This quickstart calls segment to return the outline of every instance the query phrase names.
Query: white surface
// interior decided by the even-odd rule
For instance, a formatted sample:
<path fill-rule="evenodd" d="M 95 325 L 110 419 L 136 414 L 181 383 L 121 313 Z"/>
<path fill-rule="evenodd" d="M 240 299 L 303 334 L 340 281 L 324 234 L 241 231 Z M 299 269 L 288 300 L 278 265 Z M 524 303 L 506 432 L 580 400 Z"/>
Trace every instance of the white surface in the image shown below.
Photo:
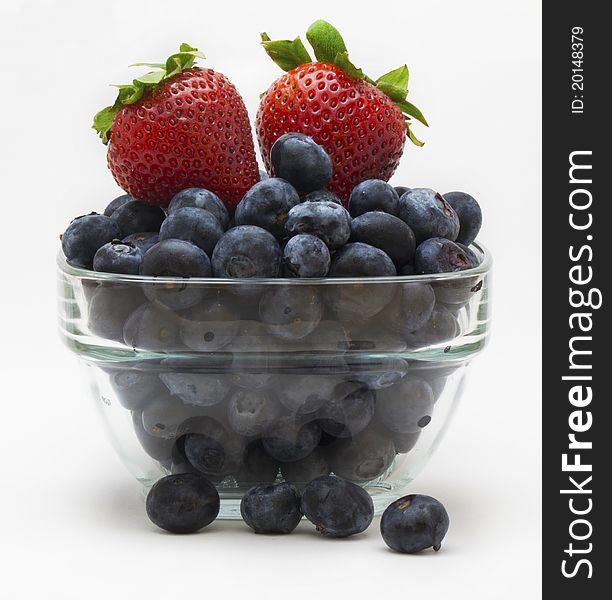
<path fill-rule="evenodd" d="M 0 440 L 3 468 L 0 501 L 1 596 L 13 600 L 24 598 L 64 599 L 208 597 L 251 598 L 414 597 L 493 600 L 540 597 L 540 228 L 541 224 L 540 135 L 540 10 L 537 2 L 435 1 L 344 4 L 310 0 L 292 14 L 288 2 L 37 1 L 2 0 L 0 7 L 0 51 L 3 58 L 0 101 L 3 254 L 1 371 L 3 416 Z M 411 98 L 427 115 L 432 128 L 414 127 L 427 144 L 422 151 L 408 146 L 395 183 L 471 191 L 482 203 L 486 217 L 482 239 L 495 254 L 494 330 L 491 345 L 472 367 L 466 396 L 445 441 L 411 490 L 438 496 L 448 507 L 452 522 L 443 551 L 436 555 L 400 556 L 387 551 L 374 525 L 366 535 L 344 541 L 320 540 L 305 524 L 292 536 L 268 538 L 251 534 L 239 523 L 218 522 L 198 536 L 174 537 L 157 532 L 145 519 L 137 483 L 131 479 L 107 444 L 72 357 L 60 345 L 56 334 L 54 257 L 60 233 L 73 216 L 101 208 L 119 192 L 105 166 L 104 149 L 89 128 L 92 113 L 112 100 L 113 90 L 106 83 L 127 81 L 129 62 L 163 58 L 183 40 L 205 50 L 210 65 L 228 75 L 239 86 L 253 118 L 259 94 L 280 73 L 257 45 L 260 30 L 278 38 L 303 34 L 310 21 L 323 16 L 341 28 L 354 61 L 373 75 L 407 62 L 411 70 Z"/>

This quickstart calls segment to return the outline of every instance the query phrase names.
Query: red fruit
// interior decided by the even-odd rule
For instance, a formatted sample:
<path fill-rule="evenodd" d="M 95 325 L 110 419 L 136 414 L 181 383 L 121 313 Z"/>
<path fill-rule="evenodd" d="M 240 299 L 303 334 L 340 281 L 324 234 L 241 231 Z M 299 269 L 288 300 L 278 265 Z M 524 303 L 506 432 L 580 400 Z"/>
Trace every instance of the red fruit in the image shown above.
<path fill-rule="evenodd" d="M 154 73 L 160 81 L 150 85 L 146 77 L 135 80 L 129 91 L 141 95 L 134 103 L 126 103 L 121 99 L 122 89 L 116 104 L 96 115 L 95 126 L 103 139 L 108 138 L 108 165 L 117 183 L 128 193 L 140 200 L 154 205 L 166 206 L 177 192 L 190 187 L 203 187 L 217 194 L 231 211 L 244 194 L 259 178 L 250 125 L 244 102 L 234 86 L 225 76 L 210 69 L 192 67 L 194 57 L 201 55 L 184 44 L 179 54 L 170 58 L 166 65 L 155 65 L 165 70 Z M 139 81 L 145 88 L 141 91 L 138 85 Z M 178 66 L 171 59 L 182 61 Z"/>
<path fill-rule="evenodd" d="M 366 179 L 390 179 L 398 165 L 403 151 L 406 135 L 405 117 L 395 103 L 376 87 L 361 79 L 349 76 L 335 65 L 316 62 L 301 65 L 275 81 L 262 98 L 256 118 L 256 130 L 262 156 L 267 170 L 271 173 L 270 150 L 277 138 L 288 132 L 298 132 L 308 135 L 325 148 L 332 160 L 334 170 L 329 189 L 345 200 L 355 185 Z"/>
<path fill-rule="evenodd" d="M 271 173 L 270 150 L 277 138 L 288 132 L 299 132 L 310 136 L 326 150 L 331 157 L 334 169 L 333 178 L 329 188 L 345 202 L 354 186 L 367 179 L 388 180 L 397 168 L 403 151 L 406 135 L 417 145 L 422 145 L 410 131 L 411 117 L 427 125 L 421 112 L 406 100 L 408 89 L 408 70 L 405 65 L 386 74 L 374 81 L 351 63 L 343 39 L 334 27 L 323 21 L 317 21 L 308 28 L 307 38 L 313 48 L 317 61 L 313 61 L 300 39 L 271 41 L 267 34 L 262 34 L 262 43 L 267 53 L 287 74 L 276 80 L 262 97 L 256 119 L 256 131 L 262 156 L 267 170 Z"/>

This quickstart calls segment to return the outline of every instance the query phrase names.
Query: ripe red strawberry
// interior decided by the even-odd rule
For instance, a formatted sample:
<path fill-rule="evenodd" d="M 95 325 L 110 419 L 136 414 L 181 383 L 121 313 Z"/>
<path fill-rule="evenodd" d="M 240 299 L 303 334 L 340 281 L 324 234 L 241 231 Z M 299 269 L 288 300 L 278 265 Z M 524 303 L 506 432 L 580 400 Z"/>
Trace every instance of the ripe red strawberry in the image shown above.
<path fill-rule="evenodd" d="M 183 43 L 179 52 L 169 58 L 165 64 L 146 64 L 161 69 L 136 79 L 131 85 L 121 86 L 117 102 L 96 115 L 93 124 L 103 141 L 108 143 L 108 165 L 117 183 L 132 196 L 147 203 L 166 206 L 176 193 L 188 187 L 204 187 L 216 193 L 232 210 L 245 193 L 259 178 L 250 125 L 244 102 L 234 86 L 225 76 L 210 69 L 192 66 L 196 57 L 204 56 L 194 48 Z"/>
<path fill-rule="evenodd" d="M 417 145 L 422 145 L 410 131 L 410 116 L 427 125 L 426 120 L 418 109 L 406 100 L 408 88 L 408 68 L 403 66 L 373 81 L 351 63 L 342 37 L 331 25 L 323 21 L 317 21 L 308 29 L 307 38 L 314 50 L 317 61 L 313 62 L 300 39 L 271 41 L 266 34 L 262 34 L 262 43 L 266 51 L 281 68 L 289 72 L 272 84 L 261 100 L 256 119 L 256 130 L 262 156 L 267 170 L 271 173 L 270 150 L 277 138 L 288 132 L 299 132 L 310 136 L 325 148 L 333 161 L 334 175 L 329 188 L 345 201 L 355 185 L 364 180 L 373 178 L 388 180 L 396 169 L 402 154 L 406 135 Z"/>

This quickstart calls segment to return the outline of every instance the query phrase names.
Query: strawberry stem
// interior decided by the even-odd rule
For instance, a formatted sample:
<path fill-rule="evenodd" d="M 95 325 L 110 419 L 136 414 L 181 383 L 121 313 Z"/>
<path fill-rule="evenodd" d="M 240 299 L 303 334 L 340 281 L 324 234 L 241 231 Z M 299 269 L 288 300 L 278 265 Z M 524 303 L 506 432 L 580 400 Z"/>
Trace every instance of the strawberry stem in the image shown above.
<path fill-rule="evenodd" d="M 94 116 L 92 128 L 95 129 L 104 144 L 108 143 L 113 120 L 116 114 L 126 105 L 133 104 L 142 98 L 144 94 L 170 78 L 193 66 L 197 58 L 205 58 L 204 54 L 188 44 L 182 43 L 178 52 L 168 57 L 165 63 L 135 63 L 129 66 L 144 66 L 157 69 L 136 78 L 129 84 L 113 85 L 120 90 L 113 105 L 105 107 Z"/>
<path fill-rule="evenodd" d="M 405 119 L 407 136 L 415 145 L 421 146 L 425 145 L 411 132 L 412 119 L 415 119 L 424 125 L 429 126 L 421 111 L 411 103 L 407 101 L 409 72 L 406 64 L 374 80 L 369 77 L 359 68 L 354 65 L 349 58 L 348 50 L 340 33 L 328 22 L 321 20 L 317 20 L 307 29 L 306 38 L 312 47 L 317 61 L 335 65 L 348 75 L 365 81 L 378 88 L 394 102 L 402 112 Z M 261 36 L 263 49 L 281 69 L 288 72 L 306 63 L 312 62 L 311 57 L 298 36 L 293 41 L 283 40 L 272 41 L 264 32 Z"/>

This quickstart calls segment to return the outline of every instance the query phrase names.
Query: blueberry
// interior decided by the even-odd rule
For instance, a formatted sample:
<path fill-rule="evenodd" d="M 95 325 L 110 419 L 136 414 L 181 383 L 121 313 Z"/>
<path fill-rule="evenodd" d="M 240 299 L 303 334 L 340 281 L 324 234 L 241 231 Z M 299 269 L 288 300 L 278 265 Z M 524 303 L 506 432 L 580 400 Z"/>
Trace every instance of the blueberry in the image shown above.
<path fill-rule="evenodd" d="M 459 219 L 455 211 L 442 195 L 428 188 L 414 188 L 401 196 L 399 203 L 399 211 L 398 216 L 410 226 L 414 233 L 418 244 L 429 238 L 440 237 L 454 241 L 459 233 Z"/>
<path fill-rule="evenodd" d="M 159 232 L 161 226 L 166 216 L 164 210 L 160 207 L 150 205 L 136 200 L 132 200 L 117 208 L 112 214 L 112 218 L 119 228 L 121 232 L 121 237 L 125 237 L 131 234 L 142 232 Z"/>
<path fill-rule="evenodd" d="M 159 242 L 159 234 L 156 232 L 143 232 L 141 233 L 137 233 L 131 234 L 122 240 L 125 243 L 133 244 L 136 248 L 140 249 L 143 255 L 153 246 Z"/>
<path fill-rule="evenodd" d="M 328 475 L 331 473 L 331 468 L 325 451 L 322 447 L 318 447 L 306 457 L 297 461 L 282 463 L 281 469 L 283 478 L 288 482 L 298 486 L 302 487 L 314 479 L 321 476 Z"/>
<path fill-rule="evenodd" d="M 187 404 L 203 407 L 213 406 L 221 403 L 229 394 L 231 387 L 231 383 L 229 379 L 226 375 L 211 373 L 199 373 L 181 372 L 175 371 L 175 372 L 160 373 L 159 378 L 167 388 L 171 395 L 179 398 Z"/>
<path fill-rule="evenodd" d="M 132 422 L 135 435 L 143 449 L 150 457 L 157 461 L 164 462 L 172 459 L 172 457 L 175 441 L 173 438 L 164 438 L 151 435 L 144 430 L 142 419 L 142 415 L 141 411 L 132 411 Z"/>
<path fill-rule="evenodd" d="M 411 188 L 404 186 L 394 186 L 394 188 L 398 195 L 398 199 L 400 197 L 407 192 L 411 190 Z"/>
<path fill-rule="evenodd" d="M 458 215 L 460 226 L 459 233 L 456 239 L 457 242 L 468 246 L 475 240 L 480 230 L 482 223 L 482 214 L 481 209 L 477 201 L 469 194 L 462 192 L 457 191 L 451 192 L 444 195 L 445 200 L 450 204 Z"/>
<path fill-rule="evenodd" d="M 436 305 L 428 321 L 421 327 L 412 332 L 406 333 L 406 337 L 409 347 L 416 349 L 428 346 L 447 342 L 455 338 L 459 331 L 459 326 L 457 320 L 449 310 L 441 305 Z"/>
<path fill-rule="evenodd" d="M 183 424 L 183 429 L 191 430 L 184 435 L 184 449 L 185 455 L 191 464 L 201 472 L 207 475 L 221 477 L 238 472 L 243 459 L 245 449 L 242 440 L 229 432 L 217 421 L 209 417 L 202 417 Z"/>
<path fill-rule="evenodd" d="M 123 331 L 124 325 L 131 313 L 145 302 L 145 298 L 139 286 L 135 285 L 125 285 L 106 282 L 96 289 L 88 303 L 88 325 L 91 332 L 95 335 L 122 343 L 124 342 Z"/>
<path fill-rule="evenodd" d="M 111 217 L 114 212 L 119 208 L 128 202 L 134 200 L 129 194 L 125 194 L 117 197 L 110 202 L 106 207 L 103 214 L 106 216 Z"/>
<path fill-rule="evenodd" d="M 259 169 L 259 175 L 260 181 L 270 178 L 267 172 L 265 170 Z"/>
<path fill-rule="evenodd" d="M 227 404 L 227 417 L 230 428 L 238 434 L 246 437 L 259 436 L 271 426 L 280 415 L 280 407 L 275 397 L 270 392 L 254 389 L 255 390 L 236 389 L 229 398 Z"/>
<path fill-rule="evenodd" d="M 421 434 L 421 430 L 417 432 L 401 433 L 395 433 L 391 432 L 390 435 L 393 441 L 395 449 L 398 454 L 405 454 L 414 448 Z"/>
<path fill-rule="evenodd" d="M 170 439 L 176 438 L 182 424 L 187 420 L 198 415 L 196 407 L 184 404 L 179 398 L 170 395 L 164 386 L 163 393 L 149 400 L 142 410 L 142 419 L 144 430 L 152 436 Z"/>
<path fill-rule="evenodd" d="M 259 483 L 271 483 L 276 480 L 279 470 L 279 465 L 278 461 L 270 456 L 264 449 L 260 440 L 256 440 L 249 443 L 246 447 L 243 460 L 236 475 L 236 479 L 239 485 Z"/>
<path fill-rule="evenodd" d="M 129 242 L 123 242 L 119 240 L 114 240 L 105 244 L 99 248 L 94 256 L 93 263 L 93 267 L 95 271 L 101 272 L 136 275 L 139 274 L 143 258 L 143 254 L 141 250 Z"/>
<path fill-rule="evenodd" d="M 480 287 L 478 284 L 478 277 L 465 277 L 460 279 L 454 280 L 439 281 L 432 284 L 437 301 L 443 304 L 451 311 L 456 311 L 466 305 L 474 295 L 479 291 Z"/>
<path fill-rule="evenodd" d="M 310 454 L 318 444 L 321 437 L 321 429 L 315 421 L 304 424 L 292 417 L 281 417 L 265 432 L 262 438 L 262 442 L 265 449 L 271 456 L 280 461 L 285 462 L 300 460 Z"/>
<path fill-rule="evenodd" d="M 384 181 L 375 179 L 361 181 L 352 191 L 349 197 L 348 206 L 350 214 L 354 218 L 371 211 L 381 211 L 393 215 L 397 215 L 399 206 L 399 197 L 397 192 L 391 185 Z"/>
<path fill-rule="evenodd" d="M 273 278 L 278 276 L 281 258 L 280 246 L 274 236 L 264 229 L 254 226 L 237 226 L 227 231 L 217 244 L 212 259 L 213 276 L 223 278 Z"/>
<path fill-rule="evenodd" d="M 260 302 L 260 316 L 261 320 L 272 334 L 280 338 L 292 340 L 301 339 L 311 333 L 318 326 L 323 314 L 323 306 L 317 288 L 309 286 L 275 286 L 262 296 Z"/>
<path fill-rule="evenodd" d="M 352 438 L 341 439 L 335 442 L 329 448 L 329 455 L 330 465 L 334 474 L 356 482 L 365 482 L 373 480 L 382 475 L 391 466 L 396 454 L 394 444 L 391 438 L 375 430 L 369 428 Z"/>
<path fill-rule="evenodd" d="M 194 277 L 211 277 L 211 264 L 208 255 L 199 247 L 188 241 L 175 239 L 166 239 L 157 243 L 146 252 L 142 262 L 141 273 L 146 276 L 187 278 Z M 184 310 L 200 302 L 207 294 L 207 288 L 187 283 L 182 281 L 170 284 L 166 282 L 148 283 L 144 286 L 145 293 L 148 298 L 174 310 Z"/>
<path fill-rule="evenodd" d="M 480 265 L 480 260 L 474 251 L 470 248 L 462 243 L 456 242 L 457 246 L 463 251 L 470 265 L 470 268 L 474 268 Z"/>
<path fill-rule="evenodd" d="M 288 133 L 279 137 L 274 143 L 271 149 L 270 160 L 274 176 L 288 180 L 299 192 L 306 193 L 325 187 L 332 177 L 332 162 L 326 151 L 310 137 L 299 133 Z"/>
<path fill-rule="evenodd" d="M 116 223 L 109 217 L 94 213 L 78 217 L 71 222 L 61 237 L 63 251 L 69 264 L 88 269 L 93 267 L 94 256 L 100 247 L 113 240 L 121 237 L 121 233 Z"/>
<path fill-rule="evenodd" d="M 406 376 L 409 368 L 407 362 L 399 356 L 394 356 L 393 354 L 375 355 L 371 355 L 360 351 L 356 356 L 350 356 L 346 359 L 355 380 L 364 384 L 373 390 L 380 390 L 394 385 Z M 404 342 L 404 351 L 406 347 L 406 343 Z"/>
<path fill-rule="evenodd" d="M 416 553 L 431 547 L 436 551 L 440 549 L 441 543 L 449 528 L 449 516 L 443 505 L 436 499 L 425 495 L 413 494 L 401 498 L 389 505 L 382 515 L 380 523 L 380 530 L 384 541 L 392 550 L 405 553 Z"/>
<path fill-rule="evenodd" d="M 145 303 L 133 311 L 126 321 L 123 330 L 123 338 L 126 345 L 135 349 L 147 350 L 153 352 L 169 352 L 183 349 L 179 335 L 180 320 L 176 313 L 153 303 Z"/>
<path fill-rule="evenodd" d="M 280 241 L 286 237 L 285 224 L 290 210 L 300 202 L 299 195 L 293 186 L 283 179 L 275 178 L 270 178 L 257 183 L 248 190 L 236 208 L 235 215 L 235 225 L 251 225 L 260 227 L 268 231 Z"/>
<path fill-rule="evenodd" d="M 203 209 L 188 207 L 176 210 L 166 218 L 161 227 L 159 234 L 160 240 L 171 239 L 178 239 L 187 241 L 194 244 L 206 252 L 211 258 L 214 248 L 224 232 L 223 228 L 217 218 L 211 213 Z"/>
<path fill-rule="evenodd" d="M 203 476 L 187 459 L 184 453 L 184 437 L 180 437 L 175 443 L 172 450 L 172 456 L 169 462 L 165 460 L 166 469 L 172 474 L 182 474 L 189 473 Z M 214 477 L 209 479 L 213 481 Z"/>
<path fill-rule="evenodd" d="M 366 428 L 374 415 L 376 398 L 375 392 L 362 384 L 351 382 L 339 383 L 334 392 L 332 400 L 324 404 L 317 414 L 321 429 L 327 433 L 339 438 L 344 438 L 354 436 Z"/>
<path fill-rule="evenodd" d="M 336 252 L 332 258 L 329 274 L 330 277 L 378 277 L 393 276 L 397 275 L 396 269 L 390 257 L 383 251 L 370 245 L 360 242 L 355 242 L 347 244 Z"/>
<path fill-rule="evenodd" d="M 376 417 L 385 427 L 394 433 L 414 433 L 418 432 L 429 424 L 433 412 L 434 402 L 433 391 L 427 382 L 418 378 L 406 377 L 398 384 L 379 391 L 377 396 Z"/>
<path fill-rule="evenodd" d="M 308 234 L 302 234 L 295 236 L 288 241 L 284 248 L 282 262 L 282 274 L 288 277 L 309 278 L 316 278 L 325 277 L 329 271 L 331 259 L 330 253 L 325 243 L 318 237 Z"/>
<path fill-rule="evenodd" d="M 384 251 L 391 259 L 398 268 L 408 263 L 413 259 L 416 247 L 415 237 L 410 227 L 398 217 L 382 212 L 377 211 L 364 213 L 352 220 L 350 242 L 363 242 Z"/>
<path fill-rule="evenodd" d="M 364 489 L 348 481 L 332 476 L 322 476 L 311 481 L 303 490 L 301 505 L 302 511 L 308 520 L 312 522 L 321 534 L 332 537 L 346 537 L 363 532 L 367 529 L 373 520 L 374 510 L 372 498 Z"/>
<path fill-rule="evenodd" d="M 313 415 L 327 402 L 333 398 L 334 390 L 339 381 L 338 377 L 325 374 L 293 375 L 285 374 L 276 376 L 274 382 L 278 397 L 283 406 L 293 413 L 300 415 Z"/>
<path fill-rule="evenodd" d="M 213 352 L 218 351 L 227 346 L 238 333 L 240 325 L 240 315 L 235 302 L 226 295 L 214 294 L 187 310 L 182 315 L 180 335 L 184 344 L 188 347 L 199 352 Z"/>
<path fill-rule="evenodd" d="M 436 296 L 433 287 L 429 284 L 416 281 L 400 285 L 397 296 L 385 312 L 386 326 L 389 331 L 396 332 L 411 332 L 418 329 L 427 323 L 433 312 L 436 300 Z"/>
<path fill-rule="evenodd" d="M 432 274 L 462 271 L 472 267 L 471 259 L 462 248 L 455 243 L 445 238 L 435 237 L 426 240 L 419 244 L 416 251 L 415 260 L 415 266 L 419 274 Z"/>
<path fill-rule="evenodd" d="M 303 202 L 319 202 L 323 201 L 330 202 L 341 205 L 342 203 L 336 194 L 326 189 L 320 189 L 309 193 L 303 198 Z"/>
<path fill-rule="evenodd" d="M 172 533 L 193 533 L 205 527 L 214 521 L 219 512 L 220 506 L 219 494 L 213 485 L 204 477 L 189 473 L 166 476 L 155 483 L 147 495 L 146 508 L 149 519 L 157 526 Z"/>
<path fill-rule="evenodd" d="M 203 209 L 207 211 L 217 218 L 223 229 L 227 229 L 230 219 L 228 211 L 224 204 L 217 195 L 210 191 L 202 188 L 186 188 L 175 195 L 168 206 L 167 211 L 169 216 L 182 208 L 190 207 Z"/>
<path fill-rule="evenodd" d="M 164 397 L 167 393 L 166 388 L 155 373 L 147 372 L 131 368 L 120 368 L 110 375 L 110 383 L 118 398 L 120 404 L 125 408 L 129 410 L 141 410 L 150 402 L 159 397 Z"/>
<path fill-rule="evenodd" d="M 248 490 L 241 500 L 240 510 L 244 522 L 257 533 L 268 534 L 282 534 L 291 533 L 298 525 L 302 517 L 300 505 L 300 496 L 296 488 L 287 482 L 273 485 L 258 485 Z"/>
<path fill-rule="evenodd" d="M 347 242 L 350 236 L 350 228 L 351 218 L 347 210 L 342 206 L 330 201 L 303 202 L 290 210 L 285 226 L 287 234 L 291 237 L 301 234 L 310 234 L 319 237 L 332 250 L 339 248 Z"/>
<path fill-rule="evenodd" d="M 398 275 L 405 276 L 412 276 L 416 274 L 417 274 L 416 269 L 413 262 L 409 262 L 401 267 L 398 272 Z"/>

